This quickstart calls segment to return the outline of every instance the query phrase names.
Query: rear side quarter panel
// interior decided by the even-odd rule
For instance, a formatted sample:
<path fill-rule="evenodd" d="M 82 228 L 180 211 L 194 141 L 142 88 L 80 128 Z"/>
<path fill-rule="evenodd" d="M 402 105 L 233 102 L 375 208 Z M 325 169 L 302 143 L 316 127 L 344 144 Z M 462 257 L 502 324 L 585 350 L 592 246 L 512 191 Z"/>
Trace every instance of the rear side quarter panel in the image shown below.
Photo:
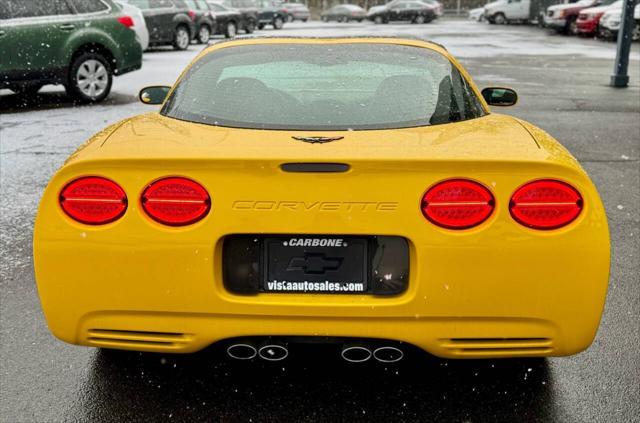
<path fill-rule="evenodd" d="M 88 46 L 99 46 L 104 48 L 111 54 L 113 62 L 110 64 L 117 75 L 122 70 L 136 67 L 140 67 L 142 60 L 142 50 L 140 45 L 135 38 L 135 33 L 131 30 L 123 26 L 113 18 L 113 22 L 103 22 L 101 28 L 88 23 L 75 32 L 67 40 L 64 49 L 66 55 L 67 63 L 70 63 L 73 56 L 81 49 Z"/>

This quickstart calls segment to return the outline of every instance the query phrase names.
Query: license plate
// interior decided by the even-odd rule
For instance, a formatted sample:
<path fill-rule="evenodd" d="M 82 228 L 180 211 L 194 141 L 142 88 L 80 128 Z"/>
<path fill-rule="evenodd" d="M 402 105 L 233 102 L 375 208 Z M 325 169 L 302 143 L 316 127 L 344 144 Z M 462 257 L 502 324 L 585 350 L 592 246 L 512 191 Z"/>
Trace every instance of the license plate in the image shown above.
<path fill-rule="evenodd" d="M 368 242 L 366 238 L 350 237 L 310 236 L 288 236 L 286 237 L 268 237 L 264 239 L 264 246 L 263 289 L 267 292 L 289 293 L 293 292 L 316 293 L 349 294 L 367 293 L 368 289 L 368 272 L 367 268 L 368 250 Z"/>

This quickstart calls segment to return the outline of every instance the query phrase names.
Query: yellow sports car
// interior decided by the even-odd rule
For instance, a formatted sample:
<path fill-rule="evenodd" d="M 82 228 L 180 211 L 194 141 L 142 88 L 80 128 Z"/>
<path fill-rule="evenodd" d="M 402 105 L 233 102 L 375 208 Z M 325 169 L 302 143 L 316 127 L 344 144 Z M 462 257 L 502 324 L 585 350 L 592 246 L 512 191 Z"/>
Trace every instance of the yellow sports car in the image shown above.
<path fill-rule="evenodd" d="M 489 107 L 515 104 L 516 92 L 507 88 L 476 88 L 468 74 L 443 47 L 426 41 L 388 38 L 257 38 L 218 43 L 200 53 L 172 87 L 147 87 L 139 96 L 147 104 L 162 104 L 161 111 L 133 117 L 102 130 L 72 155 L 49 183 L 41 202 L 34 233 L 35 272 L 41 301 L 51 331 L 64 342 L 99 347 L 187 354 L 217 343 L 235 359 L 283 360 L 295 342 L 328 342 L 348 361 L 398 361 L 412 345 L 440 357 L 461 358 L 571 355 L 586 349 L 596 335 L 606 294 L 610 259 L 607 216 L 595 187 L 577 161 L 553 138 L 528 122 L 491 112 Z"/>

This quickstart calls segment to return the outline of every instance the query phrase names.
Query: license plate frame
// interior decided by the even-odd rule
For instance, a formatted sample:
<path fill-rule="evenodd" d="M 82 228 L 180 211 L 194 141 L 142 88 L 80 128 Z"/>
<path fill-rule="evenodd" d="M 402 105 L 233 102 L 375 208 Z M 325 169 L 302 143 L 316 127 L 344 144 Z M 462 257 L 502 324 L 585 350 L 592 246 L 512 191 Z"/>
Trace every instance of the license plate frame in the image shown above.
<path fill-rule="evenodd" d="M 371 289 L 369 278 L 370 270 L 369 249 L 370 237 L 318 235 L 288 235 L 284 236 L 265 236 L 262 240 L 262 270 L 261 291 L 267 293 L 342 294 L 369 294 Z"/>

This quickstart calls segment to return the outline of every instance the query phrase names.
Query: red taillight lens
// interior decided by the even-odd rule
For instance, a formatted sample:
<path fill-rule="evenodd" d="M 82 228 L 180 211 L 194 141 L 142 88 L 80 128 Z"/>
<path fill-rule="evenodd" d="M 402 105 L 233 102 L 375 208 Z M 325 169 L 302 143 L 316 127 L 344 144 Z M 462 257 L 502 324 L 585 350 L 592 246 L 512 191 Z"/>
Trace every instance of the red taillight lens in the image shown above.
<path fill-rule="evenodd" d="M 120 218 L 125 212 L 127 208 L 127 198 L 123 189 L 114 182 L 108 179 L 100 177 L 82 177 L 67 184 L 60 194 L 59 201 L 61 207 L 65 213 L 73 219 L 79 222 L 92 225 L 99 225 L 112 222 Z"/>
<path fill-rule="evenodd" d="M 117 17 L 118 22 L 125 26 L 125 27 L 130 28 L 134 27 L 134 23 L 133 19 L 129 16 L 122 16 L 118 18 Z"/>
<path fill-rule="evenodd" d="M 195 12 L 193 10 L 189 10 L 188 12 L 188 16 L 190 17 L 192 21 L 195 21 L 197 16 Z"/>
<path fill-rule="evenodd" d="M 517 190 L 512 196 L 509 207 L 512 216 L 516 221 L 525 226 L 536 229 L 555 229 L 567 225 L 577 218 L 583 207 L 583 200 L 579 192 L 574 188 L 566 183 L 554 180 L 539 180 L 528 183 Z"/>
<path fill-rule="evenodd" d="M 160 223 L 172 226 L 182 226 L 192 224 L 204 218 L 209 211 L 211 204 L 210 198 L 206 190 L 199 184 L 189 179 L 178 177 L 169 177 L 154 182 L 147 187 L 142 194 L 141 201 L 143 209 L 151 218 Z"/>
<path fill-rule="evenodd" d="M 423 197 L 421 208 L 424 215 L 431 222 L 442 227 L 452 229 L 464 229 L 474 227 L 485 221 L 492 214 L 495 204 L 494 198 L 489 190 L 477 182 L 461 179 L 454 179 L 439 183 L 429 189 Z"/>

